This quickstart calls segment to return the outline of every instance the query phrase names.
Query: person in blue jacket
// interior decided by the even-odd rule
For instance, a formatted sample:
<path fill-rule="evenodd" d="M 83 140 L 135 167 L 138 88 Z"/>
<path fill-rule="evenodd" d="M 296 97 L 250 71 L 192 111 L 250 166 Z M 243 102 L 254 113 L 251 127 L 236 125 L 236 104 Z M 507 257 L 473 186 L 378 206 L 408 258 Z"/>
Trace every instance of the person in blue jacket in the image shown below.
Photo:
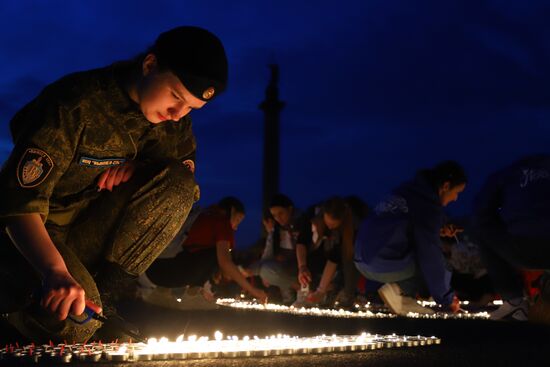
<path fill-rule="evenodd" d="M 405 315 L 410 312 L 433 313 L 431 309 L 419 306 L 415 298 L 418 293 L 425 294 L 427 290 L 435 301 L 454 312 L 459 312 L 459 302 L 450 286 L 451 272 L 447 269 L 441 246 L 440 235 L 454 236 L 454 229 L 448 227 L 443 232 L 445 217 L 443 208 L 457 199 L 459 195 L 465 188 L 467 178 L 462 167 L 454 161 L 445 161 L 430 169 L 419 171 L 414 179 L 402 184 L 394 190 L 391 195 L 376 206 L 373 214 L 362 223 L 355 244 L 355 264 L 359 271 L 368 279 L 384 283 L 378 292 L 385 304 L 396 314 Z"/>
<path fill-rule="evenodd" d="M 481 191 L 476 196 L 474 210 L 474 230 L 481 253 L 496 291 L 500 294 L 504 301 L 502 306 L 491 314 L 491 319 L 504 319 L 527 320 L 529 303 L 523 292 L 523 281 L 517 270 L 527 269 L 546 270 L 550 269 L 550 155 L 537 155 L 524 158 L 489 176 Z"/>

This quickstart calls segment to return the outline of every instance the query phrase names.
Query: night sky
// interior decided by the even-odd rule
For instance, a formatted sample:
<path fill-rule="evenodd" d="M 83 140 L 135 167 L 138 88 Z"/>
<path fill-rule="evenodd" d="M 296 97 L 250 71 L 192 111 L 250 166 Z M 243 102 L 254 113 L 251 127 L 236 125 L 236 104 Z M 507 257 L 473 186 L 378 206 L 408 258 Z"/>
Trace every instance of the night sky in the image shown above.
<path fill-rule="evenodd" d="M 227 194 L 241 197 L 247 208 L 247 216 L 237 235 L 238 246 L 246 246 L 259 236 L 261 210 L 262 114 L 257 105 L 262 101 L 269 77 L 268 63 L 280 65 L 280 97 L 286 104 L 281 116 L 281 191 L 287 193 L 302 208 L 334 194 L 359 196 L 372 204 L 418 169 L 448 158 L 462 162 L 471 180 L 463 196 L 448 208 L 453 215 L 468 214 L 474 197 L 487 174 L 528 153 L 550 152 L 550 6 L 547 1 L 428 1 L 392 0 L 324 1 L 119 1 L 105 0 L 85 1 L 19 0 L 0 3 L 0 162 L 5 159 L 11 148 L 8 125 L 13 114 L 36 95 L 44 86 L 67 73 L 99 67 L 137 55 L 151 45 L 159 33 L 179 25 L 198 25 L 215 32 L 224 42 L 230 63 L 230 84 L 227 92 L 201 110 L 193 112 L 194 131 L 198 141 L 197 178 L 201 186 L 201 206 L 209 205 Z"/>

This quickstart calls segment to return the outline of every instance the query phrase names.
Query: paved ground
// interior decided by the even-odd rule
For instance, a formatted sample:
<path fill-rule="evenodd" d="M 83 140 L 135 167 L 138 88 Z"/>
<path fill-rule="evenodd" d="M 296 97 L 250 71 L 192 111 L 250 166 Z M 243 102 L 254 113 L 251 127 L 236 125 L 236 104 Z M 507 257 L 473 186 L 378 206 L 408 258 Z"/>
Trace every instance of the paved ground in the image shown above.
<path fill-rule="evenodd" d="M 143 305 L 139 307 L 130 307 L 130 318 L 141 326 L 145 335 L 158 336 L 164 335 L 174 338 L 186 329 L 186 334 L 212 335 L 215 330 L 220 330 L 227 334 L 234 334 L 242 336 L 256 334 L 260 336 L 282 333 L 304 336 L 323 334 L 353 334 L 365 331 L 372 333 L 388 334 L 392 333 L 412 335 L 437 336 L 443 338 L 443 344 L 439 346 L 384 350 L 362 353 L 299 357 L 279 357 L 266 360 L 261 359 L 232 361 L 228 360 L 212 361 L 204 365 L 212 366 L 216 365 L 225 366 L 233 365 L 246 366 L 260 365 L 325 366 L 460 366 L 515 365 L 519 363 L 526 366 L 538 365 L 550 367 L 550 328 L 544 326 L 522 323 L 497 322 L 485 320 L 433 320 L 398 318 L 394 319 L 348 319 L 320 318 L 253 311 L 243 311 L 231 309 L 222 309 L 213 311 L 191 312 L 163 311 L 151 306 Z M 143 312 L 149 316 L 144 319 Z"/>
<path fill-rule="evenodd" d="M 255 335 L 262 336 L 281 333 L 303 336 L 323 334 L 353 334 L 365 331 L 373 333 L 387 334 L 391 333 L 428 336 L 435 335 L 443 339 L 442 345 L 436 346 L 381 350 L 357 353 L 284 357 L 237 359 L 226 359 L 173 362 L 145 362 L 150 366 L 328 366 L 462 366 L 550 366 L 550 327 L 525 323 L 494 322 L 483 320 L 432 320 L 397 318 L 393 319 L 345 319 L 321 318 L 229 309 L 186 312 L 166 310 L 139 303 L 133 303 L 124 306 L 128 319 L 139 325 L 144 335 L 175 337 L 183 332 L 187 334 L 212 335 L 215 330 L 220 330 L 227 335 Z M 0 331 L 0 342 L 4 343 L 9 331 L 5 328 Z"/>

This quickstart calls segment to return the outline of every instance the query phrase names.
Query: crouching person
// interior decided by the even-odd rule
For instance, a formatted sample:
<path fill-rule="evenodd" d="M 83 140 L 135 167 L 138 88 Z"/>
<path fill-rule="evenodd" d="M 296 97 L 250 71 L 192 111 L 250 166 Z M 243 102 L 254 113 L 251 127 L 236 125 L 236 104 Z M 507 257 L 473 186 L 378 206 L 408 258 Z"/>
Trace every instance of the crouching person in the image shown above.
<path fill-rule="evenodd" d="M 270 199 L 269 210 L 274 222 L 269 221 L 264 222 L 269 233 L 261 260 L 255 264 L 251 270 L 254 275 L 259 275 L 266 286 L 273 286 L 279 288 L 281 295 L 282 302 L 290 306 L 296 299 L 296 292 L 299 287 L 297 279 L 298 274 L 297 257 L 297 247 L 307 244 L 311 237 L 311 228 L 309 216 L 303 214 L 286 195 L 276 194 Z"/>
<path fill-rule="evenodd" d="M 219 270 L 226 277 L 234 281 L 242 288 L 253 296 L 260 302 L 265 303 L 267 299 L 266 293 L 252 285 L 234 262 L 231 253 L 235 245 L 234 233 L 245 216 L 244 205 L 237 199 L 233 197 L 225 197 L 215 205 L 201 212 L 192 224 L 183 243 L 177 244 L 180 248 L 180 252 L 173 258 L 158 258 L 146 272 L 147 278 L 156 286 L 155 291 L 145 296 L 145 301 L 159 305 L 177 309 L 208 308 L 208 304 L 204 299 L 214 305 L 213 295 L 210 295 L 205 283 L 209 282 Z M 180 298 L 180 302 L 176 302 L 176 298 Z"/>
<path fill-rule="evenodd" d="M 211 32 L 195 27 L 178 27 L 160 35 L 151 50 L 132 61 L 116 63 L 108 67 L 69 75 L 48 86 L 31 102 L 15 115 L 10 125 L 15 147 L 0 173 L 0 280 L 4 286 L 0 291 L 0 313 L 8 313 L 8 321 L 24 336 L 37 342 L 50 340 L 86 342 L 101 325 L 95 320 L 79 325 L 67 319 L 68 314 L 82 315 L 87 300 L 90 305 L 110 319 L 117 318 L 115 306 L 119 290 L 145 270 L 170 242 L 181 226 L 199 193 L 194 178 L 195 139 L 192 132 L 189 111 L 203 106 L 226 87 L 227 63 L 222 43 Z M 109 340 L 124 336 L 104 325 L 94 337 Z"/>
<path fill-rule="evenodd" d="M 550 155 L 540 155 L 525 158 L 491 175 L 476 198 L 474 218 L 474 233 L 496 292 L 500 294 L 505 303 L 491 314 L 491 319 L 527 320 L 529 313 L 529 300 L 524 291 L 520 270 L 550 270 Z M 549 323 L 550 289 L 545 282 L 542 286 L 542 296 L 534 309 L 533 315 L 537 320 Z M 548 272 L 542 279 L 548 279 Z"/>
<path fill-rule="evenodd" d="M 270 212 L 266 212 L 262 221 L 266 235 L 263 246 L 263 250 L 260 258 L 247 267 L 246 271 L 249 276 L 256 276 L 260 277 L 264 286 L 269 289 L 271 287 L 278 288 L 278 292 L 270 296 L 272 302 L 280 302 L 289 305 L 294 301 L 295 288 L 297 288 L 296 275 L 296 257 L 290 237 L 285 236 L 285 231 L 272 216 Z"/>
<path fill-rule="evenodd" d="M 309 264 L 309 268 L 318 270 L 319 276 L 312 275 L 313 279 L 319 278 L 317 288 L 306 296 L 306 305 L 326 305 L 327 301 L 329 290 L 338 291 L 334 301 L 334 307 L 347 308 L 352 306 L 355 300 L 355 296 L 359 275 L 353 260 L 354 243 L 360 218 L 353 211 L 351 206 L 346 199 L 339 197 L 332 197 L 324 202 L 320 208 L 320 212 L 312 221 L 312 242 L 310 250 L 303 260 Z M 310 286 L 303 277 L 299 280 L 304 282 L 303 286 Z M 336 280 L 338 272 L 340 276 L 340 283 Z M 361 206 L 367 206 L 363 202 Z M 337 288 L 342 285 L 341 289 Z"/>
<path fill-rule="evenodd" d="M 384 283 L 378 292 L 385 304 L 396 314 L 405 315 L 410 312 L 425 313 L 434 313 L 431 309 L 422 307 L 416 303 L 416 294 L 431 295 L 435 301 L 454 312 L 459 312 L 459 303 L 450 286 L 451 272 L 447 269 L 441 246 L 440 233 L 444 219 L 443 208 L 453 201 L 457 200 L 459 194 L 464 190 L 467 179 L 462 168 L 456 162 L 448 161 L 439 164 L 434 168 L 420 171 L 413 180 L 401 185 L 393 191 L 391 196 L 377 205 L 374 211 L 361 225 L 355 245 L 355 262 L 359 271 L 368 279 Z"/>

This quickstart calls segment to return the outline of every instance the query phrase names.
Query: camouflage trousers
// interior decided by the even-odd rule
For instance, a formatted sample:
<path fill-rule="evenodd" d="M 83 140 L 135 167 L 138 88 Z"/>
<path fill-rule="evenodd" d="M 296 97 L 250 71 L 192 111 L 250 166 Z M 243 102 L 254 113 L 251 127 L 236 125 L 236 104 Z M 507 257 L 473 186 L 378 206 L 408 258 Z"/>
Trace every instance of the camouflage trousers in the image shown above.
<path fill-rule="evenodd" d="M 69 271 L 85 290 L 87 298 L 101 306 L 101 293 L 96 284 L 97 278 L 106 274 L 99 274 L 104 263 L 116 264 L 130 276 L 137 276 L 144 272 L 175 236 L 185 220 L 193 204 L 198 198 L 198 189 L 193 174 L 179 163 L 171 162 L 151 164 L 138 168 L 130 180 L 114 188 L 112 192 L 100 192 L 97 197 L 82 204 L 71 223 L 62 226 L 46 221 L 46 227 L 53 241 L 63 258 Z M 81 326 L 69 320 L 59 321 L 38 306 L 37 292 L 41 286 L 41 281 L 37 274 L 17 250 L 3 230 L 0 236 L 0 282 L 6 286 L 0 288 L 0 312 L 9 314 L 8 320 L 26 337 L 35 341 L 66 340 L 82 342 L 90 338 L 100 326 L 94 319 Z"/>

